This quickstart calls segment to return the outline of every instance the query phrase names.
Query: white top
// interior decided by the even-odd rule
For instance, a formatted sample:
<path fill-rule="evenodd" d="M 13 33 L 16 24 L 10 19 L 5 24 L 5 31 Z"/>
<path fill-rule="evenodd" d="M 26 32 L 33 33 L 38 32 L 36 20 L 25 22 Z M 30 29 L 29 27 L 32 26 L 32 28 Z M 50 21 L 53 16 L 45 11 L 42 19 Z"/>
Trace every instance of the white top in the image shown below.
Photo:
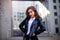
<path fill-rule="evenodd" d="M 28 27 L 27 36 L 30 32 L 30 30 L 32 23 L 35 19 L 35 16 L 34 18 L 30 18 L 29 22 L 28 23 Z"/>

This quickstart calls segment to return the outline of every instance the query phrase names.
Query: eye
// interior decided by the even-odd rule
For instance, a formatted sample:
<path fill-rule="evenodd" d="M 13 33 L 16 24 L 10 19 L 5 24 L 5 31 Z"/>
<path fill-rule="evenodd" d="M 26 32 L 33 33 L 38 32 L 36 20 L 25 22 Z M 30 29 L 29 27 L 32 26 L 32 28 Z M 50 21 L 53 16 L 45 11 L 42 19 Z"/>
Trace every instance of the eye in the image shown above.
<path fill-rule="evenodd" d="M 29 12 L 32 13 L 32 11 Z"/>
<path fill-rule="evenodd" d="M 32 11 L 31 11 L 27 13 L 32 13 Z"/>

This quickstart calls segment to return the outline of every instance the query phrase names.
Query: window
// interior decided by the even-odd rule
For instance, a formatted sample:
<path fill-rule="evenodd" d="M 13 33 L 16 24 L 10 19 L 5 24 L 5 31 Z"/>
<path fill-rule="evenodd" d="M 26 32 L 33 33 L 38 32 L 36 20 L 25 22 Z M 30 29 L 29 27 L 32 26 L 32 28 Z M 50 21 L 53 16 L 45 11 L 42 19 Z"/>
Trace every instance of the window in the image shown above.
<path fill-rule="evenodd" d="M 57 9 L 57 6 L 56 5 L 52 6 L 55 8 L 53 9 Z"/>
<path fill-rule="evenodd" d="M 60 6 L 59 4 L 59 8 L 60 10 Z"/>
<path fill-rule="evenodd" d="M 56 3 L 56 0 L 53 0 L 53 3 Z"/>
<path fill-rule="evenodd" d="M 58 24 L 58 19 L 55 19 L 55 24 Z"/>
<path fill-rule="evenodd" d="M 57 34 L 58 32 L 59 34 L 59 28 L 57 27 L 55 29 Z"/>
<path fill-rule="evenodd" d="M 13 16 L 16 17 L 16 15 Z"/>
<path fill-rule="evenodd" d="M 18 21 L 20 20 L 18 19 L 17 19 Z"/>
<path fill-rule="evenodd" d="M 0 4 L 1 6 L 1 2 L 0 0 Z"/>
<path fill-rule="evenodd" d="M 57 12 L 54 12 L 54 16 L 57 16 Z"/>
<path fill-rule="evenodd" d="M 0 3 L 0 10 L 1 8 L 1 1 Z"/>
<path fill-rule="evenodd" d="M 59 4 L 60 2 L 60 0 L 59 0 Z"/>
<path fill-rule="evenodd" d="M 44 2 L 46 0 L 41 0 L 39 1 Z"/>

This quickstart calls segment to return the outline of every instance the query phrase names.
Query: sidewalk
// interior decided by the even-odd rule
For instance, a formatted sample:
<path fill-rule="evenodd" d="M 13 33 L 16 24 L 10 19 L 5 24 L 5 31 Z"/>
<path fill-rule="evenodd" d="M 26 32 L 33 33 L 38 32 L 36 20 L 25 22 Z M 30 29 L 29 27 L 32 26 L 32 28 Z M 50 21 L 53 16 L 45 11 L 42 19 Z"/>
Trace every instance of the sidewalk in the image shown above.
<path fill-rule="evenodd" d="M 43 36 L 45 37 L 41 36 L 37 38 L 40 40 L 60 40 L 60 35 L 55 35 L 51 36 Z M 9 39 L 7 40 L 23 40 L 23 37 L 13 37 Z"/>

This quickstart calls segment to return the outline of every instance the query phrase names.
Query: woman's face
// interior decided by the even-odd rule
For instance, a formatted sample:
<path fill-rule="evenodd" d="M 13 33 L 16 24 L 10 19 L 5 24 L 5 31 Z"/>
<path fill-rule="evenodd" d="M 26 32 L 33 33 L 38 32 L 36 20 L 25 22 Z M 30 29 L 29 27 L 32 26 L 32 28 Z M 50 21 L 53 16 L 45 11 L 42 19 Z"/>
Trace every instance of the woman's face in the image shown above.
<path fill-rule="evenodd" d="M 31 9 L 28 10 L 29 16 L 33 18 L 34 16 L 34 11 Z"/>

